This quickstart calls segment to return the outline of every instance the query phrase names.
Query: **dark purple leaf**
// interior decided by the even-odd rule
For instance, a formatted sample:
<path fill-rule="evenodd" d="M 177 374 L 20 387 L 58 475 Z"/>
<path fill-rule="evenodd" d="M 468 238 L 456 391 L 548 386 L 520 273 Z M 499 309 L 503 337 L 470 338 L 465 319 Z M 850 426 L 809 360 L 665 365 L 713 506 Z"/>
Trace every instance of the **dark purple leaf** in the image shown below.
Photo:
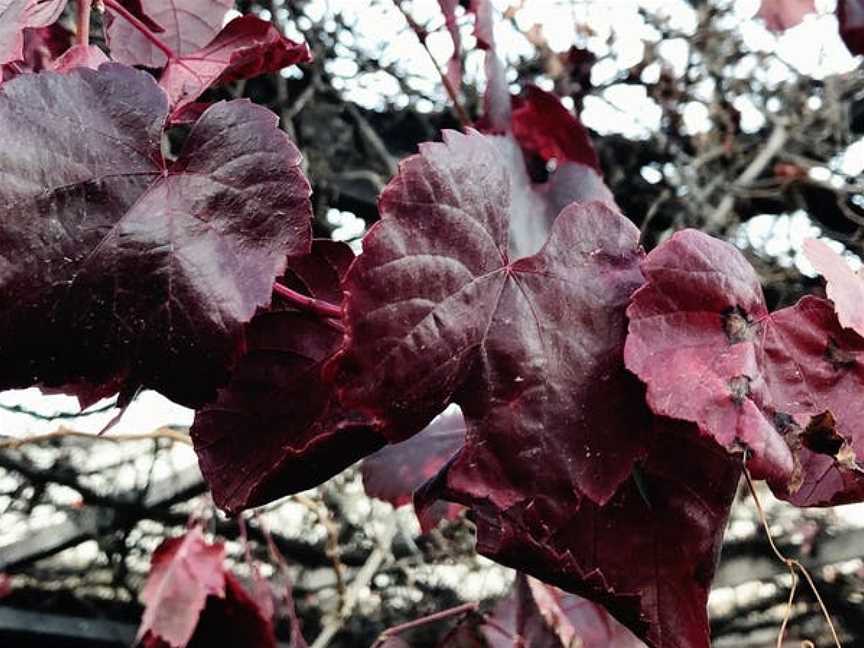
<path fill-rule="evenodd" d="M 499 472 L 480 470 L 478 456 L 495 452 L 482 445 L 488 438 L 468 446 L 443 472 L 418 493 L 418 504 L 441 497 L 467 505 L 477 526 L 477 549 L 484 555 L 603 605 L 610 613 L 653 648 L 708 648 L 710 644 L 706 603 L 730 507 L 736 490 L 740 471 L 736 463 L 708 441 L 699 439 L 690 425 L 658 420 L 638 475 L 624 482 L 610 501 L 601 506 L 579 496 L 536 486 L 548 484 L 552 473 L 543 459 L 523 462 L 519 483 L 509 477 L 514 471 L 503 466 Z M 514 465 L 519 458 L 502 450 L 497 453 Z M 600 400 L 590 400 L 594 408 Z"/>
<path fill-rule="evenodd" d="M 554 221 L 565 207 L 574 202 L 584 203 L 605 202 L 613 211 L 619 211 L 612 194 L 596 171 L 581 163 L 565 162 L 554 171 L 544 183 L 534 183 L 529 176 L 523 152 L 514 137 L 508 136 L 488 136 L 498 149 L 501 163 L 505 166 L 510 179 L 511 215 L 509 226 L 509 247 L 514 255 L 527 256 L 539 250 L 547 239 Z"/>
<path fill-rule="evenodd" d="M 773 313 L 765 328 L 763 373 L 773 398 L 775 425 L 793 449 L 796 466 L 789 485 L 774 485 L 775 493 L 799 506 L 831 506 L 864 500 L 864 399 L 864 339 L 840 326 L 829 302 L 815 297 L 806 297 L 793 306 Z"/>
<path fill-rule="evenodd" d="M 559 609 L 556 600 L 549 593 L 543 584 L 528 578 L 522 574 L 518 574 L 511 593 L 499 602 L 488 617 L 487 622 L 479 627 L 488 648 L 521 648 L 526 645 L 535 648 L 567 648 L 575 643 L 576 637 L 572 627 Z"/>
<path fill-rule="evenodd" d="M 760 324 L 768 315 L 758 277 L 741 253 L 732 246 L 693 230 L 686 230 L 676 234 L 646 257 L 642 267 L 648 282 L 634 296 L 628 311 L 630 322 L 625 355 L 627 367 L 647 383 L 647 401 L 655 413 L 697 423 L 700 430 L 731 452 L 741 452 L 747 447 L 752 455 L 750 463 L 755 477 L 781 482 L 789 479 L 793 470 L 793 455 L 773 426 L 769 391 L 759 369 Z"/>
<path fill-rule="evenodd" d="M 225 389 L 220 390 L 218 401 L 198 411 L 191 433 L 202 471 L 218 505 L 225 510 L 237 511 L 315 486 L 381 446 L 383 442 L 361 415 L 345 410 L 333 399 L 331 386 L 323 379 L 322 368 L 342 342 L 340 329 L 316 316 L 281 306 L 277 299 L 268 311 L 258 314 L 247 327 L 245 352 Z M 345 244 L 317 240 L 311 255 L 288 260 L 289 273 L 281 281 L 315 298 L 334 301 L 341 297 L 340 280 L 354 256 Z"/>
<path fill-rule="evenodd" d="M 166 91 L 174 108 L 178 109 L 194 101 L 209 87 L 276 71 L 293 64 L 312 60 L 307 45 L 294 42 L 282 36 L 272 24 L 251 15 L 246 15 L 232 20 L 207 46 L 169 62 L 160 79 L 160 86 Z"/>
<path fill-rule="evenodd" d="M 193 127 L 177 160 L 169 163 L 161 154 L 162 131 L 168 108 L 165 96 L 148 74 L 111 63 L 95 71 L 80 68 L 63 75 L 44 73 L 16 78 L 0 87 L 0 126 L 5 143 L 0 153 L 0 376 L 0 388 L 75 385 L 93 394 L 105 386 L 125 391 L 148 386 L 181 403 L 194 405 L 212 397 L 236 357 L 243 324 L 270 301 L 273 279 L 283 270 L 286 253 L 305 253 L 310 242 L 310 187 L 299 169 L 300 153 L 276 126 L 276 115 L 242 100 L 212 106 Z"/>
<path fill-rule="evenodd" d="M 0 82 L 8 81 L 22 73 L 37 72 L 51 68 L 52 62 L 66 52 L 72 43 L 73 37 L 72 33 L 57 23 L 48 27 L 36 28 L 28 28 L 23 31 L 23 57 L 13 64 L 0 65 Z"/>
<path fill-rule="evenodd" d="M 181 537 L 166 539 L 153 553 L 149 575 L 141 595 L 145 610 L 138 632 L 139 639 L 148 635 L 171 646 L 180 647 L 186 646 L 194 633 L 208 596 L 225 597 L 224 548 L 222 544 L 208 544 L 197 525 Z"/>
<path fill-rule="evenodd" d="M 644 648 L 644 643 L 638 639 L 625 627 L 618 622 L 602 607 L 589 600 L 568 593 L 558 593 L 558 604 L 562 612 L 573 627 L 576 635 L 581 642 L 582 648 Z"/>
<path fill-rule="evenodd" d="M 344 403 L 368 412 L 389 442 L 401 441 L 421 429 L 450 402 L 460 403 L 467 422 L 469 446 L 481 437 L 489 452 L 473 465 L 481 474 L 506 474 L 506 481 L 491 497 L 503 504 L 538 464 L 545 466 L 546 480 L 530 484 L 546 493 L 581 493 L 598 502 L 606 501 L 629 475 L 634 461 L 642 454 L 640 391 L 620 362 L 625 330 L 624 309 L 633 290 L 640 285 L 638 231 L 630 222 L 600 203 L 574 204 L 561 211 L 543 248 L 533 256 L 512 259 L 507 234 L 513 217 L 532 218 L 542 214 L 516 214 L 509 168 L 492 140 L 478 134 L 447 133 L 443 144 L 422 144 L 420 154 L 402 162 L 399 175 L 383 191 L 380 202 L 381 221 L 364 237 L 364 251 L 344 279 L 347 334 L 338 383 Z"/>
<path fill-rule="evenodd" d="M 511 593 L 497 605 L 484 623 L 479 624 L 479 630 L 485 638 L 484 648 L 522 648 L 527 645 L 533 648 L 569 648 L 576 646 L 583 648 L 644 648 L 644 644 L 599 606 L 583 598 L 567 593 L 522 574 L 518 574 Z"/>

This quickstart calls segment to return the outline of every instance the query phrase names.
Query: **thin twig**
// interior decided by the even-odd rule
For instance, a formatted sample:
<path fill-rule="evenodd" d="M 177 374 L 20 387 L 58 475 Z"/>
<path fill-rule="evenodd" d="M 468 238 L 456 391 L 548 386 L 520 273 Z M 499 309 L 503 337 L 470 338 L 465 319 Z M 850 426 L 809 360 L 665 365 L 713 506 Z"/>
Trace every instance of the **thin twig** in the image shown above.
<path fill-rule="evenodd" d="M 782 149 L 788 138 L 788 131 L 782 123 L 778 122 L 764 146 L 737 178 L 716 208 L 706 219 L 706 227 L 713 231 L 719 230 L 733 208 L 735 201 L 735 194 L 734 190 L 744 188 L 751 184 L 762 172 L 769 163 Z"/>
<path fill-rule="evenodd" d="M 439 65 L 427 43 L 427 31 L 420 25 L 415 20 L 405 9 L 402 5 L 401 0 L 393 0 L 394 5 L 403 16 L 410 27 L 417 37 L 439 75 L 458 118 L 463 127 L 471 126 L 471 120 L 459 99 L 458 92 Z"/>
<path fill-rule="evenodd" d="M 293 591 L 293 583 L 287 561 L 284 555 L 279 549 L 275 542 L 264 518 L 258 509 L 255 514 L 261 531 L 265 538 L 271 559 L 277 564 L 285 581 L 284 601 L 288 618 L 291 626 L 291 632 L 289 643 L 290 648 L 309 648 L 301 632 L 301 622 L 297 614 Z"/>
<path fill-rule="evenodd" d="M 188 435 L 168 427 L 160 427 L 150 433 L 130 434 L 111 436 L 102 436 L 61 427 L 53 432 L 21 438 L 9 439 L 0 441 L 0 450 L 7 449 L 17 449 L 24 445 L 35 444 L 68 437 L 85 439 L 93 441 L 108 441 L 116 443 L 130 441 L 137 441 L 157 439 L 166 439 L 188 445 L 193 445 Z"/>
<path fill-rule="evenodd" d="M 335 574 L 337 591 L 340 602 L 340 606 L 344 606 L 344 601 L 346 588 L 345 583 L 345 569 L 339 557 L 339 528 L 332 519 L 329 511 L 326 506 L 302 494 L 294 495 L 294 499 L 316 515 L 324 528 L 327 535 L 327 540 L 324 551 L 332 563 Z"/>
<path fill-rule="evenodd" d="M 8 412 L 18 414 L 23 414 L 39 420 L 48 421 L 52 421 L 60 419 L 73 419 L 103 413 L 111 410 L 117 407 L 116 401 L 91 410 L 79 412 L 63 412 L 47 415 L 19 405 L 10 405 L 0 404 L 0 408 Z"/>
<path fill-rule="evenodd" d="M 395 158 L 391 155 L 386 146 L 380 137 L 353 103 L 346 102 L 345 105 L 346 110 L 355 122 L 363 139 L 375 152 L 385 165 L 388 173 L 390 177 L 395 176 L 398 170 L 398 164 Z"/>
<path fill-rule="evenodd" d="M 785 631 L 791 612 L 791 606 L 797 582 L 796 570 L 802 574 L 807 581 L 816 598 L 822 613 L 826 620 L 837 648 L 843 648 L 829 613 L 807 569 L 797 560 L 786 557 L 775 544 L 763 509 L 748 469 L 744 464 L 743 473 L 752 498 L 756 507 L 758 516 L 766 533 L 770 546 L 777 558 L 787 566 L 792 576 L 792 587 L 784 620 L 781 626 L 777 642 L 777 648 L 781 648 Z"/>
<path fill-rule="evenodd" d="M 475 602 L 470 602 L 447 609 L 406 622 L 389 628 L 381 633 L 373 644 L 371 648 L 379 648 L 389 639 L 411 629 L 453 617 L 476 611 L 480 605 Z"/>
<path fill-rule="evenodd" d="M 304 295 L 288 287 L 278 283 L 274 283 L 273 289 L 276 294 L 292 304 L 304 310 L 312 312 L 325 318 L 340 319 L 342 315 L 342 310 L 340 306 Z"/>
<path fill-rule="evenodd" d="M 354 579 L 347 588 L 344 603 L 339 611 L 324 627 L 310 648 L 326 648 L 330 642 L 341 630 L 350 617 L 363 590 L 368 587 L 372 579 L 389 555 L 389 547 L 396 529 L 395 524 L 391 523 L 379 537 L 377 545 L 367 559 L 364 565 L 358 570 Z"/>
<path fill-rule="evenodd" d="M 76 38 L 78 44 L 85 47 L 89 45 L 90 31 L 90 24 L 92 4 L 91 0 L 77 0 L 76 32 L 77 30 Z"/>

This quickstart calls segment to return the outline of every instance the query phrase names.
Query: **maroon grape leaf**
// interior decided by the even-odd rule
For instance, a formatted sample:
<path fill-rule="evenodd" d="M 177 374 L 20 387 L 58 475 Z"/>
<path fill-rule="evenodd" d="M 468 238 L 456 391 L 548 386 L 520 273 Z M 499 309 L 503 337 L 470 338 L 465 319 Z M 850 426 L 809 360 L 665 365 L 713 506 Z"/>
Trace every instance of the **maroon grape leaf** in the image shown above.
<path fill-rule="evenodd" d="M 138 634 L 139 641 L 148 634 L 175 648 L 184 648 L 193 635 L 208 596 L 225 597 L 224 547 L 220 544 L 208 544 L 197 525 L 180 537 L 167 539 L 153 552 L 149 576 L 140 596 L 145 608 Z"/>
<path fill-rule="evenodd" d="M 250 14 L 232 20 L 207 46 L 169 62 L 160 79 L 160 85 L 167 93 L 173 106 L 178 109 L 194 101 L 209 87 L 276 71 L 293 64 L 312 60 L 307 46 L 287 39 L 270 23 Z"/>
<path fill-rule="evenodd" d="M 475 22 L 474 35 L 477 40 L 478 47 L 483 50 L 494 50 L 496 46 L 494 34 L 494 8 L 491 0 L 470 0 L 468 7 L 471 12 L 475 14 Z"/>
<path fill-rule="evenodd" d="M 141 0 L 142 13 L 162 29 L 158 37 L 178 55 L 189 54 L 203 47 L 215 37 L 221 29 L 226 15 L 234 6 L 234 0 L 158 0 Z M 166 55 L 129 23 L 120 17 L 112 17 L 108 23 L 107 36 L 112 59 L 130 65 L 139 65 L 155 68 L 164 67 L 168 62 Z"/>
<path fill-rule="evenodd" d="M 133 392 L 138 386 L 152 387 L 178 402 L 193 406 L 214 396 L 236 357 L 243 325 L 271 299 L 273 280 L 284 267 L 286 253 L 303 254 L 311 243 L 309 185 L 300 171 L 300 153 L 277 127 L 277 116 L 244 100 L 215 104 L 195 123 L 176 161 L 168 162 L 161 154 L 161 140 L 168 107 L 166 97 L 147 73 L 109 63 L 96 71 L 80 68 L 63 75 L 48 73 L 18 77 L 0 87 L 0 129 L 5 135 L 0 164 L 0 387 L 85 385 L 91 394 L 103 385 L 125 385 L 120 391 Z"/>
<path fill-rule="evenodd" d="M 693 230 L 685 230 L 677 233 L 647 256 L 642 266 L 648 283 L 635 293 L 627 312 L 630 322 L 625 353 L 626 366 L 647 384 L 647 401 L 654 413 L 696 423 L 700 430 L 731 452 L 742 452 L 746 447 L 752 455 L 750 463 L 755 477 L 783 483 L 792 476 L 794 462 L 790 449 L 774 427 L 770 393 L 760 370 L 760 325 L 769 317 L 758 278 L 750 265 L 736 248 Z"/>
<path fill-rule="evenodd" d="M 509 167 L 514 204 L 510 246 L 517 254 L 526 255 L 540 248 L 548 236 L 550 227 L 561 210 L 572 202 L 602 201 L 618 212 L 614 197 L 598 172 L 599 166 L 595 150 L 580 122 L 568 112 L 556 97 L 536 88 L 529 88 L 525 99 L 514 98 L 512 120 L 505 128 L 513 132 L 494 139 Z M 541 163 L 546 174 L 545 163 L 554 158 L 557 162 L 556 167 L 544 182 L 534 182 L 528 172 Z M 483 128 L 495 132 L 486 119 Z"/>
<path fill-rule="evenodd" d="M 416 489 L 439 472 L 444 465 L 463 445 L 466 427 L 461 411 L 454 408 L 443 413 L 418 434 L 403 442 L 386 446 L 374 454 L 364 459 L 361 465 L 361 474 L 366 495 L 390 502 L 395 508 L 411 503 Z M 426 510 L 427 517 L 423 522 L 424 529 L 434 527 L 441 519 L 453 519 L 459 515 L 461 506 L 443 503 Z"/>
<path fill-rule="evenodd" d="M 422 144 L 420 154 L 402 162 L 398 176 L 383 190 L 379 205 L 382 218 L 364 238 L 364 250 L 344 278 L 346 346 L 338 359 L 338 385 L 342 401 L 367 413 L 390 443 L 404 440 L 424 427 L 452 401 L 461 405 L 468 427 L 468 440 L 480 436 L 503 455 L 473 468 L 485 474 L 505 472 L 516 488 L 536 462 L 545 465 L 547 478 L 533 485 L 547 492 L 582 492 L 595 501 L 606 501 L 625 478 L 642 452 L 641 428 L 640 389 L 620 364 L 625 329 L 624 310 L 632 291 L 640 285 L 638 231 L 630 222 L 601 203 L 572 204 L 559 214 L 542 249 L 534 255 L 511 260 L 510 222 L 543 215 L 518 213 L 510 169 L 493 140 L 482 135 L 447 132 L 443 143 Z M 510 491 L 504 487 L 489 495 L 498 502 L 509 501 Z"/>
<path fill-rule="evenodd" d="M 437 648 L 488 648 L 485 641 L 480 633 L 479 626 L 483 619 L 478 615 L 471 615 L 457 625 L 448 632 L 437 645 Z"/>
<path fill-rule="evenodd" d="M 103 63 L 108 63 L 109 59 L 100 48 L 94 45 L 75 45 L 70 48 L 50 65 L 51 70 L 62 73 L 67 72 L 78 67 L 84 67 L 95 70 L 99 68 Z"/>
<path fill-rule="evenodd" d="M 558 97 L 533 85 L 528 85 L 521 97 L 515 97 L 513 101 L 512 124 L 513 134 L 523 149 L 538 155 L 543 161 L 556 160 L 560 166 L 566 161 L 580 163 L 592 169 L 598 173 L 602 173 L 597 155 L 587 131 L 579 119 L 566 109 Z"/>
<path fill-rule="evenodd" d="M 272 623 L 246 591 L 234 575 L 226 571 L 225 576 L 225 597 L 207 596 L 206 604 L 197 621 L 194 633 L 184 648 L 211 648 L 215 646 L 248 646 L 258 648 L 276 648 L 277 644 Z M 142 648 L 176 648 L 176 646 L 157 636 L 152 631 L 143 636 L 141 644 Z"/>
<path fill-rule="evenodd" d="M 390 636 L 385 638 L 383 642 L 374 644 L 375 648 L 412 648 L 410 644 L 399 636 Z"/>
<path fill-rule="evenodd" d="M 281 306 L 276 300 L 269 310 L 258 314 L 247 327 L 245 351 L 226 388 L 220 390 L 218 400 L 198 411 L 191 432 L 203 475 L 210 486 L 217 505 L 233 513 L 317 485 L 382 445 L 383 440 L 372 431 L 364 416 L 345 410 L 334 400 L 331 387 L 322 377 L 322 368 L 342 342 L 339 327 L 323 321 L 318 316 Z M 341 299 L 340 280 L 354 256 L 346 244 L 317 240 L 310 255 L 288 260 L 288 273 L 282 281 L 309 295 L 329 301 Z"/>
<path fill-rule="evenodd" d="M 862 500 L 864 442 L 858 398 L 864 379 L 860 363 L 864 340 L 854 332 L 843 329 L 827 301 L 812 297 L 769 315 L 757 277 L 742 255 L 731 245 L 692 230 L 684 230 L 653 250 L 642 264 L 648 283 L 636 293 L 628 310 L 630 328 L 625 351 L 626 365 L 647 383 L 647 402 L 656 413 L 697 423 L 701 431 L 732 452 L 749 451 L 754 474 L 768 479 L 776 494 L 798 505 L 821 506 Z"/>
<path fill-rule="evenodd" d="M 276 648 L 277 644 L 274 629 L 270 619 L 232 573 L 225 572 L 225 598 L 212 596 L 208 598 L 193 636 L 186 648 L 211 648 L 215 646 L 246 646 L 257 648 Z"/>
<path fill-rule="evenodd" d="M 653 648 L 708 648 L 710 644 L 706 604 L 728 514 L 740 475 L 739 465 L 709 441 L 700 439 L 690 425 L 657 419 L 639 475 L 624 482 L 609 502 L 600 506 L 579 495 L 536 486 L 549 483 L 549 468 L 544 460 L 525 461 L 522 478 L 518 485 L 505 473 L 479 470 L 477 457 L 492 451 L 484 446 L 492 437 L 469 441 L 462 453 L 418 493 L 418 506 L 441 497 L 467 505 L 477 527 L 477 549 L 483 555 L 598 603 Z M 590 408 L 603 401 L 590 400 Z"/>
<path fill-rule="evenodd" d="M 805 16 L 816 12 L 815 0 L 762 0 L 757 16 L 763 20 L 770 31 L 781 32 L 796 26 L 802 22 Z"/>
<path fill-rule="evenodd" d="M 23 30 L 25 26 L 22 22 L 24 12 L 28 4 L 28 0 L 0 0 L 0 64 L 23 59 Z"/>
<path fill-rule="evenodd" d="M 840 35 L 847 47 L 853 55 L 864 54 L 864 0 L 837 0 L 836 12 L 838 18 Z"/>
<path fill-rule="evenodd" d="M 839 321 L 843 327 L 852 329 L 860 335 L 864 335 L 864 279 L 852 270 L 844 258 L 823 242 L 815 239 L 809 239 L 804 242 L 804 252 L 806 257 L 814 267 L 826 280 L 826 292 L 828 297 L 834 304 Z"/>

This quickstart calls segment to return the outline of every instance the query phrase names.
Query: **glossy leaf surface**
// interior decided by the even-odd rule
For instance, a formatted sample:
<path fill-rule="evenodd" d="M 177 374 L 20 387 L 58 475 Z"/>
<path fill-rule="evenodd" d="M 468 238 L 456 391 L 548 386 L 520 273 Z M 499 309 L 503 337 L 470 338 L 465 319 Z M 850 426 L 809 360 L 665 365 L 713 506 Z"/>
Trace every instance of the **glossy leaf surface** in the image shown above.
<path fill-rule="evenodd" d="M 300 153 L 276 126 L 276 115 L 242 100 L 212 106 L 193 127 L 176 161 L 163 159 L 161 141 L 168 108 L 166 98 L 149 75 L 114 63 L 94 71 L 80 68 L 63 75 L 48 73 L 18 77 L 0 88 L 0 126 L 5 143 L 0 154 L 0 302 L 0 388 L 42 385 L 105 393 L 148 386 L 183 404 L 194 405 L 213 396 L 236 357 L 242 326 L 271 299 L 272 282 L 284 266 L 286 253 L 304 253 L 310 244 L 310 187 L 299 169 Z"/>

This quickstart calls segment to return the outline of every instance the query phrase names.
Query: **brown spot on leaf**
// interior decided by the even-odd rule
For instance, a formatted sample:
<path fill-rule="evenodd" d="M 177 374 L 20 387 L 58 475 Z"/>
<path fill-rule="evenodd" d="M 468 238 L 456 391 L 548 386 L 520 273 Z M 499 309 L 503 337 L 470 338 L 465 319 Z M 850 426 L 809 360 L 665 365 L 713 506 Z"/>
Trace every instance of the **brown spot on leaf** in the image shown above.
<path fill-rule="evenodd" d="M 749 341 L 753 339 L 752 323 L 744 310 L 737 306 L 726 309 L 722 314 L 723 328 L 728 340 L 730 344 L 735 344 L 741 342 Z"/>
<path fill-rule="evenodd" d="M 813 452 L 834 457 L 838 454 L 846 442 L 844 438 L 836 432 L 836 422 L 831 412 L 827 411 L 813 416 L 801 436 L 803 445 Z"/>
<path fill-rule="evenodd" d="M 852 367 L 856 362 L 855 356 L 850 352 L 840 348 L 837 344 L 834 339 L 829 337 L 828 344 L 825 353 L 826 360 L 831 363 L 835 370 L 839 370 Z"/>
<path fill-rule="evenodd" d="M 800 458 L 800 450 L 802 446 L 801 431 L 801 427 L 790 414 L 783 412 L 775 412 L 773 419 L 774 426 L 783 437 L 792 454 L 793 460 L 793 470 L 785 485 L 786 489 L 789 494 L 794 494 L 800 489 L 804 481 L 804 476 L 803 469 Z"/>
<path fill-rule="evenodd" d="M 736 405 L 741 405 L 751 392 L 750 384 L 751 380 L 748 376 L 740 375 L 730 379 L 728 383 L 730 395 Z"/>

